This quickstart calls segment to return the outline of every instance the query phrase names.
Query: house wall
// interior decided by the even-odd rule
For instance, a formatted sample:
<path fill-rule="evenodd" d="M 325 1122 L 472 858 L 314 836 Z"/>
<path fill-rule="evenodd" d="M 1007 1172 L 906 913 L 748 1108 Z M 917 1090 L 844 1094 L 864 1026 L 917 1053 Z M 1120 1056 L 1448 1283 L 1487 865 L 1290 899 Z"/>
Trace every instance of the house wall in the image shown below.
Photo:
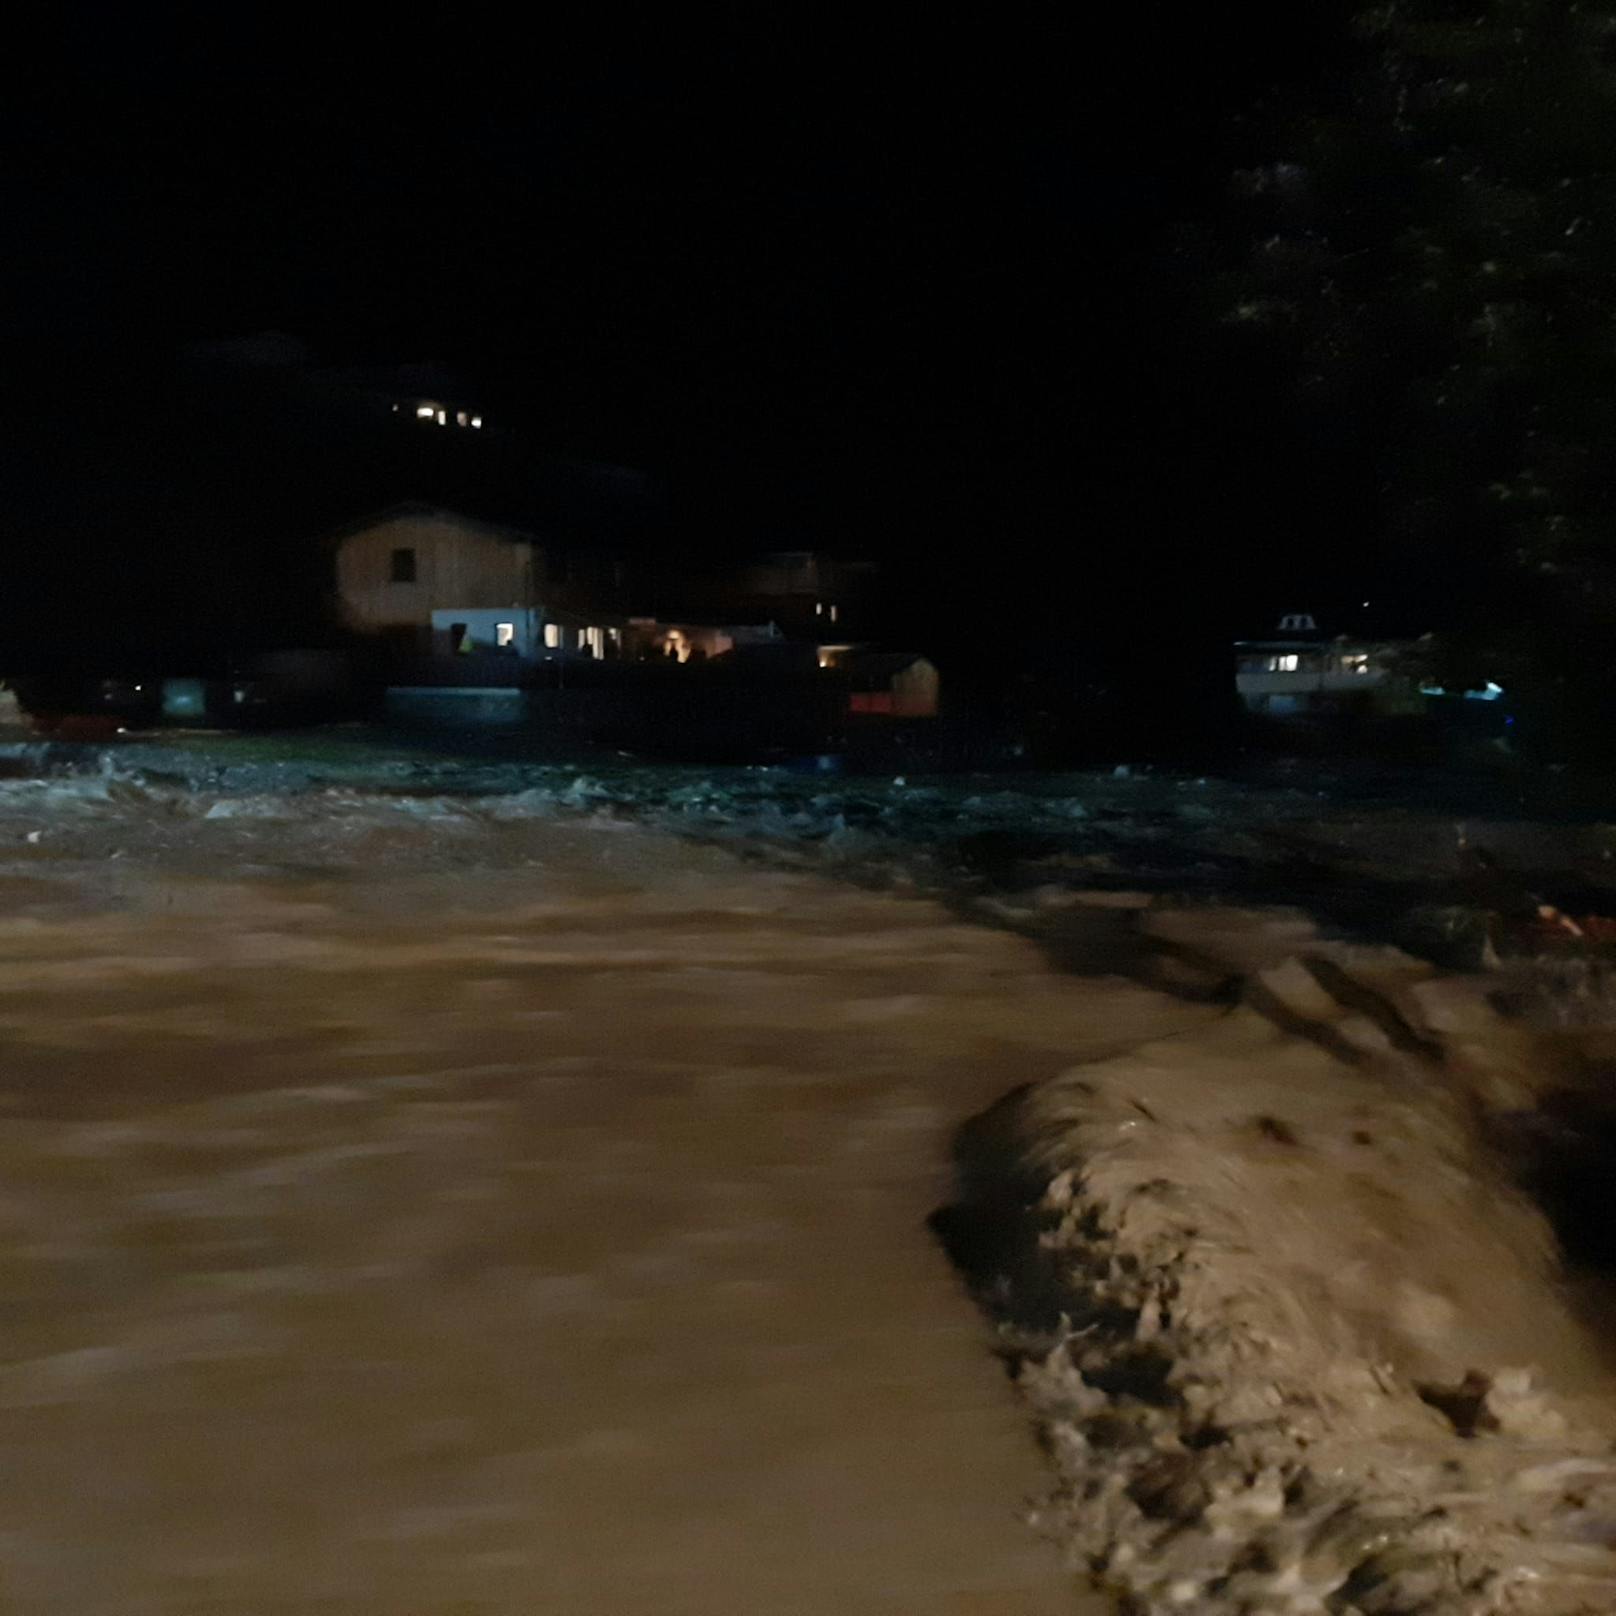
<path fill-rule="evenodd" d="M 503 538 L 488 530 L 436 513 L 402 513 L 343 538 L 337 552 L 336 582 L 343 615 L 354 628 L 371 631 L 407 627 L 427 628 L 435 610 L 457 608 L 513 611 L 531 603 L 542 556 L 530 543 Z M 415 581 L 392 581 L 394 551 L 412 550 L 415 558 Z"/>
<path fill-rule="evenodd" d="M 543 645 L 541 613 L 532 608 L 510 608 L 480 609 L 453 607 L 434 610 L 431 615 L 434 652 L 445 654 L 504 652 L 526 661 L 538 654 Z M 499 626 L 508 623 L 512 631 L 512 641 L 505 648 L 499 645 Z M 454 643 L 453 628 L 463 624 L 468 645 Z"/>
<path fill-rule="evenodd" d="M 848 712 L 910 718 L 928 718 L 937 716 L 939 707 L 940 679 L 937 667 L 924 658 L 917 658 L 896 672 L 882 684 L 872 688 L 854 689 L 848 699 Z M 856 670 L 857 664 L 855 660 L 850 666 Z"/>
<path fill-rule="evenodd" d="M 893 711 L 896 717 L 935 717 L 938 711 L 940 681 L 936 666 L 921 658 L 899 672 L 892 681 Z"/>

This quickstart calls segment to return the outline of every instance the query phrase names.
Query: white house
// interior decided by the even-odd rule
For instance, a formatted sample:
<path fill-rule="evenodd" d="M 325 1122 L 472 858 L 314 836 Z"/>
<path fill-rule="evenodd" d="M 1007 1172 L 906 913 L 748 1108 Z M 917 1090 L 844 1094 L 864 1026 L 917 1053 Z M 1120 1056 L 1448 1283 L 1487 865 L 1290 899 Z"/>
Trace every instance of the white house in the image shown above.
<path fill-rule="evenodd" d="M 1274 716 L 1366 706 L 1381 708 L 1402 705 L 1414 686 L 1397 670 L 1397 645 L 1345 635 L 1331 636 L 1319 629 L 1312 614 L 1289 612 L 1280 618 L 1274 633 L 1268 637 L 1236 641 L 1236 687 L 1247 709 Z"/>
<path fill-rule="evenodd" d="M 340 613 L 351 628 L 389 638 L 415 651 L 444 655 L 498 652 L 524 661 L 567 652 L 601 659 L 620 654 L 625 619 L 605 610 L 607 589 L 594 575 L 609 572 L 611 563 L 596 555 L 574 560 L 562 576 L 534 535 L 427 505 L 404 504 L 359 521 L 335 535 L 335 576 Z"/>

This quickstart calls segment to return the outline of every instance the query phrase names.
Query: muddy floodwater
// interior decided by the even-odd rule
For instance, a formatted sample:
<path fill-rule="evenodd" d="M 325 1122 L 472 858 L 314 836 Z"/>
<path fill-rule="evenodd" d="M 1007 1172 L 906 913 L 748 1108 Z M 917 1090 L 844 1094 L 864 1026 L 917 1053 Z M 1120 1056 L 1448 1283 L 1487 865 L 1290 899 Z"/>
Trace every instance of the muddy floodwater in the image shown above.
<path fill-rule="evenodd" d="M 1021 1517 L 1047 1480 L 1022 1410 L 925 1218 L 948 1195 L 948 1139 L 960 1120 L 1010 1088 L 1167 1030 L 1157 997 L 1118 981 L 1075 990 L 1024 940 L 957 921 L 932 904 L 768 869 L 643 828 L 374 803 L 214 799 L 107 782 L 11 783 L 0 817 L 0 1104 L 0 1296 L 5 1608 L 21 1613 L 522 1612 L 1027 1616 L 1094 1607 Z"/>
<path fill-rule="evenodd" d="M 1616 1406 L 1608 1328 L 1616 1229 L 1605 1188 L 1616 1159 L 1616 977 L 1480 968 L 1451 817 L 1411 800 L 1329 802 L 1297 789 L 1112 774 L 1032 783 L 798 783 L 772 774 L 578 771 L 286 749 L 265 757 L 229 744 L 66 753 L 20 744 L 0 758 L 0 1607 L 23 1616 L 598 1613 L 617 1616 L 1097 1616 L 1119 1594 L 1137 1610 L 1249 1616 L 1583 1616 L 1616 1608 Z M 1547 826 L 1514 812 L 1460 830 L 1596 912 L 1616 912 L 1616 827 L 1593 815 Z"/>

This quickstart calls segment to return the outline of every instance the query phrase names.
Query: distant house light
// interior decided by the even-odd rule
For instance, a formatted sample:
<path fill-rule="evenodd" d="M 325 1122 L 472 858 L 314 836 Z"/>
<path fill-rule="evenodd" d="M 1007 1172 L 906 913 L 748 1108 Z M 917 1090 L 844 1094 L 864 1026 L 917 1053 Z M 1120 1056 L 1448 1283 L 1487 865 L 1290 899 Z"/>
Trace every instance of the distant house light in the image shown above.
<path fill-rule="evenodd" d="M 466 411 L 462 410 L 456 412 L 456 422 L 459 427 L 466 427 L 468 424 L 468 415 Z"/>
<path fill-rule="evenodd" d="M 839 613 L 839 609 L 837 605 L 833 603 L 828 607 L 828 614 L 830 621 L 834 623 L 838 620 Z"/>
<path fill-rule="evenodd" d="M 429 403 L 422 403 L 417 405 L 415 414 L 418 419 L 432 419 L 436 412 L 434 406 Z"/>
<path fill-rule="evenodd" d="M 496 645 L 501 648 L 511 647 L 515 640 L 515 624 L 511 622 L 501 622 L 496 624 Z"/>
<path fill-rule="evenodd" d="M 480 429 L 484 423 L 481 416 L 475 414 L 471 416 L 470 422 L 471 428 Z"/>
<path fill-rule="evenodd" d="M 560 625 L 554 622 L 546 622 L 544 626 L 544 644 L 547 649 L 560 649 L 562 641 L 562 633 Z"/>
<path fill-rule="evenodd" d="M 436 412 L 436 418 L 437 424 L 443 425 L 447 425 L 447 410 L 439 408 Z"/>
<path fill-rule="evenodd" d="M 824 611 L 824 602 L 815 602 L 815 611 L 816 615 L 822 615 Z"/>
<path fill-rule="evenodd" d="M 1295 653 L 1270 657 L 1268 663 L 1269 672 L 1296 672 L 1299 667 L 1299 657 Z"/>

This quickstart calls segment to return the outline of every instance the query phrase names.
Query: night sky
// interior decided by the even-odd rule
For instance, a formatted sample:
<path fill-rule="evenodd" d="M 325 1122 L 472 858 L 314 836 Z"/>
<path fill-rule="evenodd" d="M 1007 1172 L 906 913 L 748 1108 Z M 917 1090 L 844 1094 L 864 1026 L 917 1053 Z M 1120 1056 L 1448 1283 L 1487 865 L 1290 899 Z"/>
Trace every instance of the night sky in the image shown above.
<path fill-rule="evenodd" d="M 1142 4 L 1105 16 L 1066 7 L 943 19 L 790 7 L 563 9 L 522 31 L 457 7 L 422 21 L 150 8 L 67 8 L 9 67 L 19 171 L 9 199 L 12 351 L 10 549 L 41 599 L 100 571 L 121 586 L 88 633 L 168 622 L 190 570 L 310 532 L 355 500 L 416 495 L 409 473 L 292 427 L 251 435 L 170 375 L 179 344 L 270 329 L 294 333 L 330 364 L 436 359 L 466 373 L 535 456 L 557 452 L 645 468 L 667 494 L 659 542 L 692 548 L 814 546 L 886 560 L 914 632 L 957 640 L 980 615 L 1007 644 L 1019 613 L 1047 639 L 1063 620 L 1101 637 L 1134 616 L 1217 637 L 1277 604 L 1345 601 L 1363 585 L 1331 540 L 1353 522 L 1351 445 L 1310 434 L 1261 377 L 1224 372 L 1197 324 L 1205 312 L 1172 245 L 1183 223 L 1216 207 L 1252 139 L 1252 104 L 1319 71 L 1317 17 Z M 1315 500 L 1321 476 L 1340 482 L 1325 512 Z"/>

